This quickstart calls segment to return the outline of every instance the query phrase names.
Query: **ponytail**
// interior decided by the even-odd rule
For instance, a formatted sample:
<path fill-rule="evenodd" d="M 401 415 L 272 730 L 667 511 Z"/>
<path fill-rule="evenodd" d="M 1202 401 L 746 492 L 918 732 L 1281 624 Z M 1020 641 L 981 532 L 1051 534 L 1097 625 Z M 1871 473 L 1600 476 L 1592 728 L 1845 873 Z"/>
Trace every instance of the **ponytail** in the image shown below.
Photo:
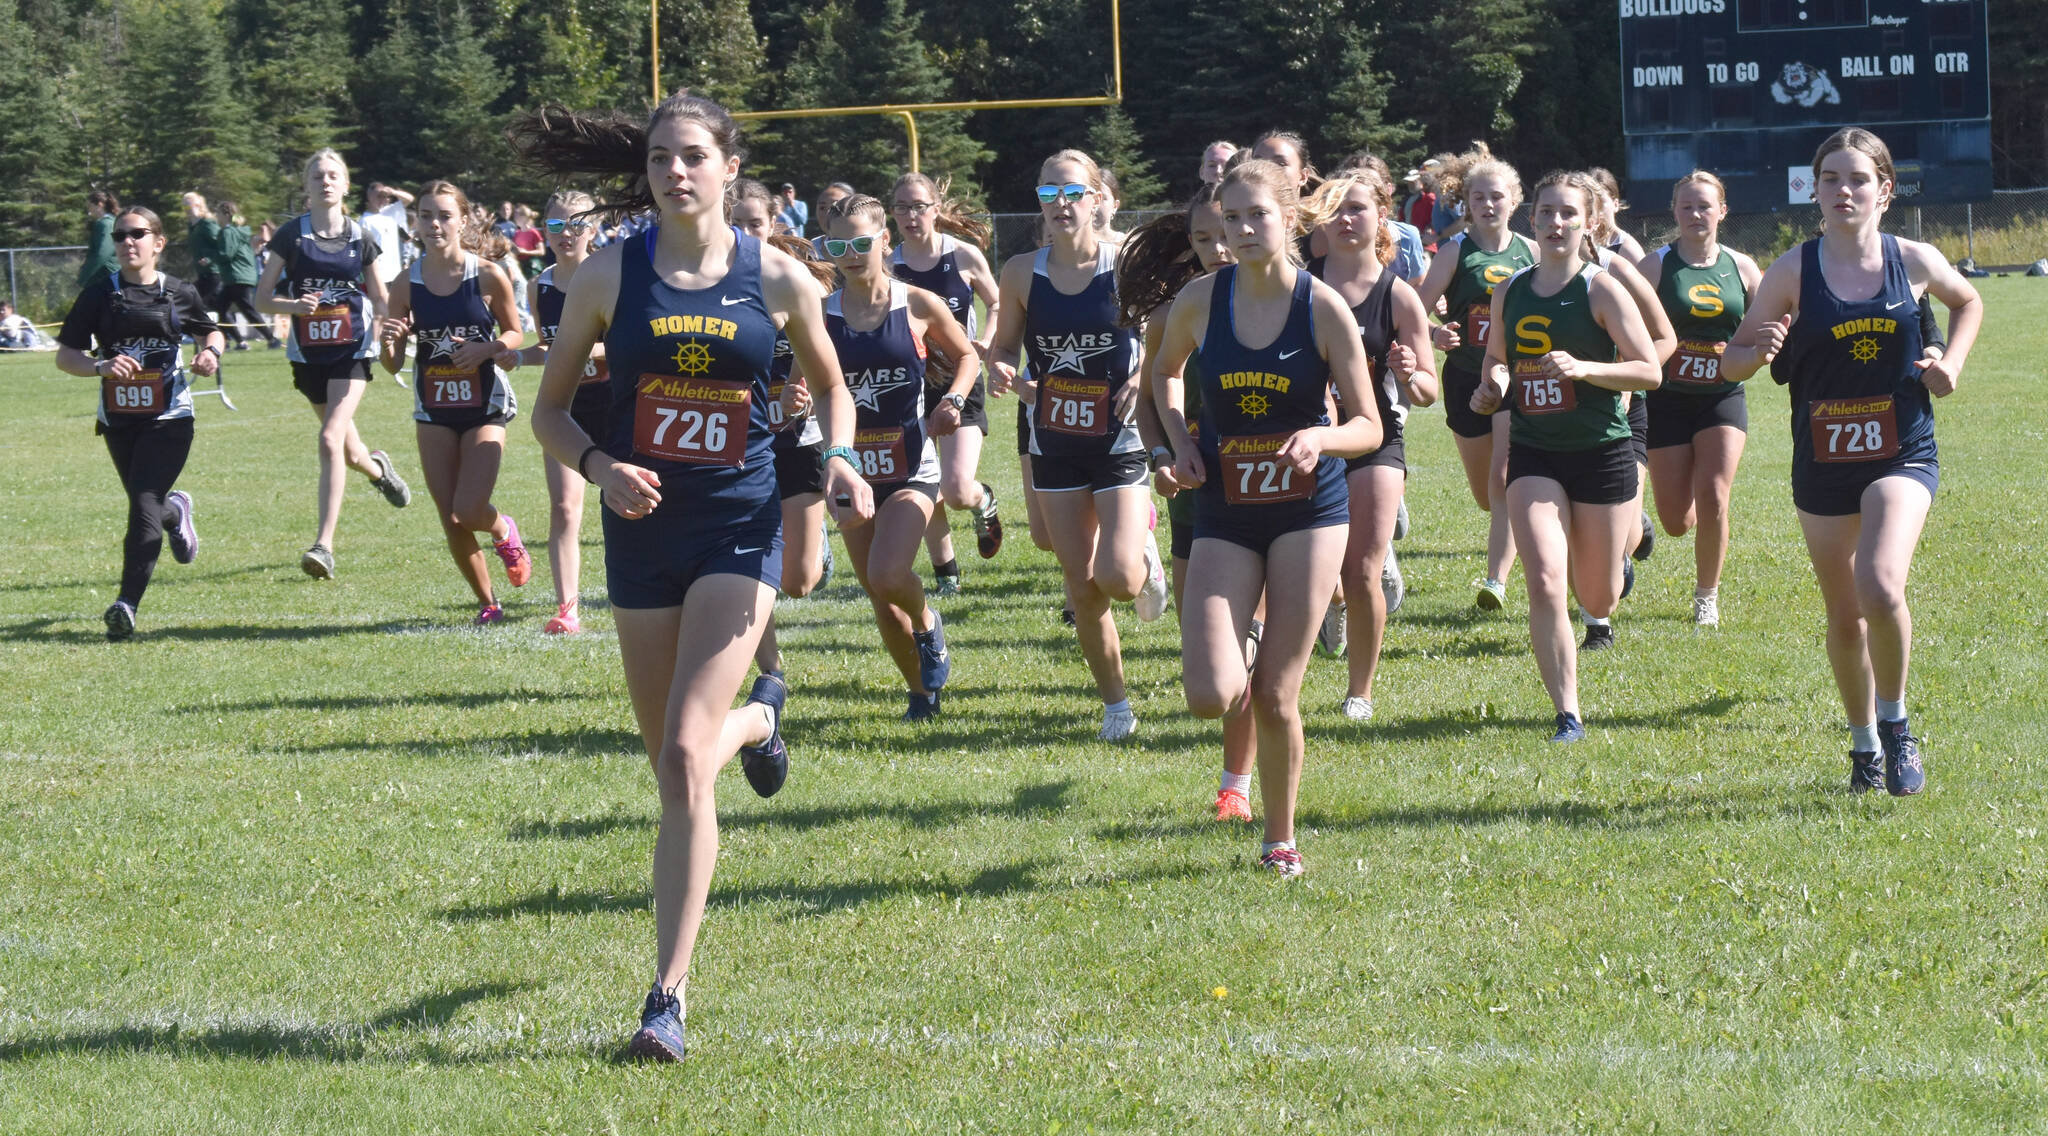
<path fill-rule="evenodd" d="M 830 263 L 818 258 L 812 244 L 807 240 L 787 234 L 776 234 L 767 238 L 765 243 L 795 258 L 815 277 L 826 292 L 830 293 L 836 286 L 836 271 Z"/>
<path fill-rule="evenodd" d="M 1216 202 L 1221 191 L 1217 185 L 1204 183 L 1181 211 L 1162 215 L 1128 232 L 1118 255 L 1116 281 L 1119 326 L 1134 327 L 1171 302 L 1184 286 L 1204 273 L 1189 236 L 1190 217 L 1194 208 Z"/>
<path fill-rule="evenodd" d="M 576 112 L 556 103 L 546 103 L 532 111 L 518 114 L 507 131 L 508 139 L 528 167 L 563 179 L 596 180 L 601 188 L 595 205 L 588 213 L 613 221 L 660 208 L 646 176 L 648 140 L 655 128 L 672 119 L 696 122 L 708 132 L 724 157 L 746 159 L 738 126 L 722 105 L 683 91 L 662 100 L 643 125 L 619 111 Z M 728 209 L 733 187 L 726 187 Z"/>
<path fill-rule="evenodd" d="M 937 231 L 965 240 L 979 248 L 986 248 L 993 233 L 989 224 L 970 211 L 962 202 L 949 196 L 951 176 L 936 181 L 921 172 L 913 171 L 901 175 L 892 189 L 892 203 L 895 194 L 907 186 L 919 186 L 929 191 L 934 201 L 933 228 Z"/>

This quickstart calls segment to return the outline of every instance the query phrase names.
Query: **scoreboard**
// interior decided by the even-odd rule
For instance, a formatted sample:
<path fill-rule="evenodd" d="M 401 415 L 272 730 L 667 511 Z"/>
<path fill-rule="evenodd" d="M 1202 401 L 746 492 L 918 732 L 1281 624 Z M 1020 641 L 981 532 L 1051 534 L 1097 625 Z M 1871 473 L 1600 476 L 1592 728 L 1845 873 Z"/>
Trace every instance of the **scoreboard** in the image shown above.
<path fill-rule="evenodd" d="M 1731 209 L 1745 213 L 1805 202 L 1801 175 L 1819 143 L 1841 125 L 1865 126 L 1886 140 L 1898 166 L 1901 199 L 1932 202 L 1982 200 L 1991 194 L 1987 0 L 1619 0 L 1622 98 L 1629 171 L 1628 196 L 1645 203 L 1665 201 L 1673 181 L 1695 167 L 1713 170 L 1728 183 Z"/>

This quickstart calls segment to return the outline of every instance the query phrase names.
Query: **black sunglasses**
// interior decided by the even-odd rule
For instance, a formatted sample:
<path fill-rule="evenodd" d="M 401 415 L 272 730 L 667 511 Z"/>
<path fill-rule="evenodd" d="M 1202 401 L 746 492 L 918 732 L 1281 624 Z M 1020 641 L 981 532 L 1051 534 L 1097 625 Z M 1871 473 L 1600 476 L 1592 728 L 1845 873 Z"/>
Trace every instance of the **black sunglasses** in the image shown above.
<path fill-rule="evenodd" d="M 135 228 L 131 229 L 118 229 L 112 230 L 111 235 L 116 241 L 129 240 L 141 241 L 158 234 L 153 230 L 148 228 Z"/>

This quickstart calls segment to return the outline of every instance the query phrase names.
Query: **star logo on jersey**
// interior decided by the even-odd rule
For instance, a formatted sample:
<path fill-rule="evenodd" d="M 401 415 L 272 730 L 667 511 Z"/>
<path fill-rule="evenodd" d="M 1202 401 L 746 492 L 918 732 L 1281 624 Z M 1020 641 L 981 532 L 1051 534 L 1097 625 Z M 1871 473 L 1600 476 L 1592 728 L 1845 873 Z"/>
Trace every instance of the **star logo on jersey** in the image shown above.
<path fill-rule="evenodd" d="M 447 331 L 443 331 L 439 335 L 427 338 L 423 341 L 432 349 L 433 357 L 451 357 L 456 347 L 462 342 L 458 337 Z"/>
<path fill-rule="evenodd" d="M 1266 416 L 1271 410 L 1270 400 L 1263 393 L 1255 391 L 1246 391 L 1239 396 L 1239 412 L 1254 418 Z"/>
<path fill-rule="evenodd" d="M 679 374 L 686 376 L 707 374 L 713 361 L 709 348 L 699 342 L 691 341 L 680 344 L 677 348 L 673 360 Z"/>
<path fill-rule="evenodd" d="M 907 367 L 885 367 L 846 376 L 847 384 L 857 406 L 879 413 L 881 397 L 911 384 Z"/>
<path fill-rule="evenodd" d="M 1078 374 L 1085 374 L 1084 361 L 1111 351 L 1115 346 L 1114 338 L 1106 335 L 1082 335 L 1070 334 L 1065 336 L 1037 336 L 1037 344 L 1041 352 L 1053 356 L 1047 372 L 1069 370 Z M 1104 340 L 1099 344 L 1093 341 Z"/>
<path fill-rule="evenodd" d="M 1867 337 L 1862 337 L 1853 342 L 1851 346 L 1851 356 L 1860 363 L 1868 363 L 1873 362 L 1879 357 L 1881 350 L 1879 343 L 1874 339 Z"/>

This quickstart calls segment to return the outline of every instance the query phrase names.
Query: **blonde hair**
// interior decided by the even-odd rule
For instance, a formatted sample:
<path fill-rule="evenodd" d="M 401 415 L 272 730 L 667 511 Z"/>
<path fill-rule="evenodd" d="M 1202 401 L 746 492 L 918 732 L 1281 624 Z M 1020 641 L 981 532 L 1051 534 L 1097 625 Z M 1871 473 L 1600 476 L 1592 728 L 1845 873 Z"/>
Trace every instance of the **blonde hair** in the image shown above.
<path fill-rule="evenodd" d="M 1334 219 L 1341 210 L 1343 200 L 1353 188 L 1364 188 L 1372 197 L 1381 214 L 1382 222 L 1374 238 L 1373 249 L 1375 258 L 1383 265 L 1392 263 L 1397 254 L 1396 241 L 1390 225 L 1383 223 L 1391 217 L 1392 206 L 1391 191 L 1382 178 L 1369 167 L 1361 165 L 1345 168 L 1322 182 L 1301 205 L 1303 228 L 1310 230 L 1322 227 Z"/>
<path fill-rule="evenodd" d="M 1604 223 L 1601 206 L 1605 200 L 1605 192 L 1596 178 L 1586 172 L 1558 170 L 1545 175 L 1537 184 L 1535 191 L 1537 198 L 1547 189 L 1574 189 L 1581 193 L 1587 205 L 1588 218 L 1578 252 L 1585 261 L 1598 264 L 1600 247 L 1595 235 Z"/>
<path fill-rule="evenodd" d="M 1231 187 L 1240 185 L 1267 190 L 1284 211 L 1293 210 L 1295 214 L 1294 222 L 1289 231 L 1289 236 L 1299 236 L 1307 231 L 1303 225 L 1303 213 L 1297 184 L 1284 166 L 1262 159 L 1250 159 L 1234 166 L 1225 174 L 1218 188 L 1218 200 Z M 1290 240 L 1285 243 L 1285 253 L 1290 262 L 1298 266 L 1302 263 L 1297 242 Z"/>
<path fill-rule="evenodd" d="M 1694 169 L 1673 184 L 1671 205 L 1676 208 L 1678 195 L 1687 185 L 1694 184 L 1708 185 L 1712 187 L 1721 203 L 1726 204 L 1727 200 L 1725 185 L 1717 175 L 1704 169 Z"/>
<path fill-rule="evenodd" d="M 342 168 L 345 188 L 350 184 L 348 165 L 339 152 L 330 147 L 323 147 L 312 154 L 305 163 L 302 170 L 302 185 L 310 178 L 316 165 L 323 160 L 331 160 Z"/>
<path fill-rule="evenodd" d="M 553 193 L 544 204 L 542 215 L 559 208 L 572 217 L 593 211 L 595 203 L 591 195 L 583 191 L 574 189 L 562 189 Z"/>
<path fill-rule="evenodd" d="M 1104 185 L 1100 167 L 1092 157 L 1083 151 L 1069 148 L 1057 151 L 1041 163 L 1040 176 L 1045 176 L 1045 171 L 1056 164 L 1067 162 L 1079 165 L 1084 169 L 1088 186 L 1099 194 L 1103 192 Z"/>
<path fill-rule="evenodd" d="M 1445 194 L 1455 201 L 1468 207 L 1467 195 L 1470 185 L 1481 177 L 1495 178 L 1507 187 L 1510 197 L 1510 214 L 1524 202 L 1524 189 L 1520 175 L 1512 165 L 1494 155 L 1487 144 L 1476 140 L 1471 149 L 1446 161 L 1439 173 L 1439 179 Z"/>
<path fill-rule="evenodd" d="M 826 208 L 821 224 L 828 227 L 832 220 L 864 218 L 872 220 L 881 226 L 882 235 L 887 236 L 887 211 L 880 200 L 870 195 L 855 194 L 838 200 Z"/>

